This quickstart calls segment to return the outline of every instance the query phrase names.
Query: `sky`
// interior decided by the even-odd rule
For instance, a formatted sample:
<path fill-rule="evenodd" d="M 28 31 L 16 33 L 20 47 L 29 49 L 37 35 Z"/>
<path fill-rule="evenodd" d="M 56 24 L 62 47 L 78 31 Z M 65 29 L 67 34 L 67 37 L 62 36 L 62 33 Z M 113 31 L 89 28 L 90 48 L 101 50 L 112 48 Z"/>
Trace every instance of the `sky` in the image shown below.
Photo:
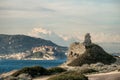
<path fill-rule="evenodd" d="M 57 44 L 66 45 L 74 41 L 83 41 L 85 33 L 91 33 L 92 39 L 94 42 L 103 43 L 120 43 L 120 0 L 0 0 L 0 34 L 23 34 L 32 36 L 37 37 L 39 37 L 51 40 L 57 43 Z"/>

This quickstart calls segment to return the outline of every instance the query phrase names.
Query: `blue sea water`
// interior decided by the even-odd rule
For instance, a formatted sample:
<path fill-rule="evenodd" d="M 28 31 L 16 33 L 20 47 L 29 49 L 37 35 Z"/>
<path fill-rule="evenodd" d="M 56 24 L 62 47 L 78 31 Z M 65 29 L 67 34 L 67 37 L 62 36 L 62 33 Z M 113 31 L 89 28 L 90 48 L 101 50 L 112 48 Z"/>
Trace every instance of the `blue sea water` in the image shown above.
<path fill-rule="evenodd" d="M 33 66 L 41 66 L 47 68 L 54 67 L 59 65 L 65 62 L 67 60 L 63 59 L 65 60 L 0 60 L 0 74 L 6 72 L 8 72 L 12 70 L 20 69 L 24 67 Z"/>

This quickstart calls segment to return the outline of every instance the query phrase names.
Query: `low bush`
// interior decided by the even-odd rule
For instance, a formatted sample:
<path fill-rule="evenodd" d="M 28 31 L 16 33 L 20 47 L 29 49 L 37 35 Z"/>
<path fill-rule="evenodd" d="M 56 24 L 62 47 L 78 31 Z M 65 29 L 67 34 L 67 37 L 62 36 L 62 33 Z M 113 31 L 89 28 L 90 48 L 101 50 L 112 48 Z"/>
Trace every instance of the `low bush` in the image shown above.
<path fill-rule="evenodd" d="M 54 74 L 63 72 L 67 71 L 63 68 L 59 67 L 52 67 L 54 68 L 49 68 L 48 71 L 50 74 Z"/>
<path fill-rule="evenodd" d="M 11 75 L 15 77 L 16 77 L 21 74 L 26 73 L 33 77 L 40 76 L 41 75 L 45 75 L 49 72 L 44 68 L 39 66 L 35 66 L 33 67 L 26 67 L 20 70 L 19 70 L 13 74 Z"/>
<path fill-rule="evenodd" d="M 19 70 L 11 75 L 15 77 L 19 76 L 19 75 L 24 73 L 30 75 L 32 77 L 34 77 L 44 75 L 49 75 L 59 73 L 67 71 L 66 70 L 62 68 L 58 67 L 55 67 L 47 69 L 44 68 L 39 66 L 35 66 L 31 67 L 25 67 L 20 70 Z"/>
<path fill-rule="evenodd" d="M 80 73 L 85 74 L 90 73 L 99 72 L 97 70 L 86 68 L 87 69 L 83 69 L 79 71 Z"/>
<path fill-rule="evenodd" d="M 75 72 L 67 72 L 60 74 L 56 76 L 50 78 L 47 80 L 88 80 L 88 78 L 82 74 L 79 74 Z"/>

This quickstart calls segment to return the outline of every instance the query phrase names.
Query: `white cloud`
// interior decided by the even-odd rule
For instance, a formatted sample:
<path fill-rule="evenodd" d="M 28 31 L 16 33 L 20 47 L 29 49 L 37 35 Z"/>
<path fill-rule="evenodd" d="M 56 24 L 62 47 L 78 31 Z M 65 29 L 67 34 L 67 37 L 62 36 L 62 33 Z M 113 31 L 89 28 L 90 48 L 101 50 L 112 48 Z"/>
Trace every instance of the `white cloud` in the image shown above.
<path fill-rule="evenodd" d="M 38 28 L 33 28 L 31 32 L 27 34 L 35 37 L 40 37 L 40 35 L 38 34 L 50 35 L 52 32 L 46 29 L 40 27 Z"/>
<path fill-rule="evenodd" d="M 115 34 L 105 33 L 93 33 L 91 34 L 93 42 L 97 42 L 102 43 L 100 42 L 105 43 L 120 43 L 120 35 L 119 34 Z"/>
<path fill-rule="evenodd" d="M 63 38 L 64 41 L 68 41 L 69 38 L 67 36 L 59 35 L 62 39 Z"/>
<path fill-rule="evenodd" d="M 34 33 L 40 33 L 47 34 L 51 34 L 51 31 L 47 30 L 43 28 L 35 28 L 31 31 Z"/>
<path fill-rule="evenodd" d="M 26 32 L 29 32 L 32 28 L 32 31 L 28 34 L 31 35 L 32 36 L 44 38 L 50 40 L 59 44 L 65 45 L 69 45 L 71 42 L 78 41 L 82 42 L 84 39 L 84 34 L 88 32 L 90 32 L 92 37 L 93 42 L 120 42 L 120 16 L 120 8 L 119 10 L 120 4 L 120 0 L 0 0 L 0 23 L 1 27 L 0 28 L 0 32 L 6 34 L 6 33 L 11 34 L 27 34 Z M 40 25 L 39 24 L 46 27 L 40 28 L 33 28 L 35 24 L 36 25 Z"/>
<path fill-rule="evenodd" d="M 40 28 L 33 28 L 33 30 L 29 33 L 28 34 L 28 35 L 42 38 L 48 40 L 50 40 L 56 43 L 57 44 L 61 45 L 66 46 L 70 45 L 71 43 L 76 41 L 79 42 L 83 42 L 84 41 L 84 37 L 85 33 L 84 34 L 82 33 L 76 32 L 76 33 L 64 35 L 65 34 L 59 34 L 49 30 L 39 27 Z M 102 33 L 104 32 L 98 33 L 93 33 L 95 32 L 91 33 L 91 38 L 93 43 L 120 43 L 120 35 L 116 34 Z"/>
<path fill-rule="evenodd" d="M 120 34 L 115 33 L 111 33 L 97 32 L 90 32 L 91 38 L 93 43 L 120 43 Z M 82 33 L 76 33 L 75 35 L 74 33 L 74 38 L 80 40 L 78 41 L 82 41 L 83 43 L 84 39 L 84 35 L 87 33 L 82 34 L 84 33 L 80 34 Z"/>
<path fill-rule="evenodd" d="M 50 40 L 59 45 L 66 46 L 67 46 L 71 43 L 76 41 L 79 40 L 74 37 L 73 39 L 73 37 L 68 35 L 64 36 L 63 34 L 58 34 L 53 31 L 48 30 L 40 27 L 36 28 L 33 28 L 31 32 L 28 33 L 29 36 L 38 37 L 48 40 Z"/>
<path fill-rule="evenodd" d="M 16 23 L 23 23 L 18 25 L 21 26 L 23 26 L 24 25 L 28 27 L 30 25 L 36 25 L 41 24 L 46 26 L 49 25 L 58 28 L 51 28 L 54 30 L 52 31 L 41 28 L 34 28 L 29 34 L 33 36 L 39 37 L 40 36 L 45 38 L 48 39 L 48 38 L 57 42 L 61 40 L 68 42 L 71 41 L 79 41 L 83 41 L 85 32 L 91 32 L 92 38 L 94 42 L 120 42 L 120 37 L 119 33 L 120 25 L 120 17 L 119 19 L 120 9 L 119 11 L 120 4 L 119 6 L 120 1 L 116 0 L 112 1 L 114 0 L 78 0 L 35 0 L 37 1 L 31 0 L 1 0 L 0 3 L 0 20 L 3 21 L 4 19 L 4 23 L 0 22 L 0 24 L 4 24 L 1 26 L 9 27 L 14 26 L 19 27 L 17 26 L 18 24 Z M 12 19 L 13 17 L 14 19 L 13 23 L 11 23 Z M 33 28 L 33 26 L 31 27 L 29 27 L 29 29 Z M 75 32 L 82 32 L 80 33 L 73 33 Z M 116 34 L 111 34 L 114 32 L 116 32 Z M 29 20 L 28 22 L 24 20 Z M 0 29 L 2 33 L 2 31 L 4 30 Z M 63 34 L 58 34 L 61 32 Z M 56 40 L 55 37 L 58 37 Z M 21 30 L 19 33 L 22 32 Z M 67 32 L 67 35 L 63 35 L 66 34 Z M 44 36 L 48 35 L 47 36 L 47 37 Z M 25 28 L 21 29 L 22 30 Z"/>

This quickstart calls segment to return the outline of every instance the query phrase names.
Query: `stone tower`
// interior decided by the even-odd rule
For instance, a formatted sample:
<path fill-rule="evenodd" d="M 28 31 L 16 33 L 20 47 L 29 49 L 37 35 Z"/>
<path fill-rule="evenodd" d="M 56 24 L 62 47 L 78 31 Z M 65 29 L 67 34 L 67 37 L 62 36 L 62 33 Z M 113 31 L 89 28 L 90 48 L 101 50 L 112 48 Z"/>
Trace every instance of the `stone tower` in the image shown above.
<path fill-rule="evenodd" d="M 87 47 L 90 46 L 92 42 L 91 39 L 90 33 L 86 33 L 83 44 L 85 44 L 83 45 Z"/>

